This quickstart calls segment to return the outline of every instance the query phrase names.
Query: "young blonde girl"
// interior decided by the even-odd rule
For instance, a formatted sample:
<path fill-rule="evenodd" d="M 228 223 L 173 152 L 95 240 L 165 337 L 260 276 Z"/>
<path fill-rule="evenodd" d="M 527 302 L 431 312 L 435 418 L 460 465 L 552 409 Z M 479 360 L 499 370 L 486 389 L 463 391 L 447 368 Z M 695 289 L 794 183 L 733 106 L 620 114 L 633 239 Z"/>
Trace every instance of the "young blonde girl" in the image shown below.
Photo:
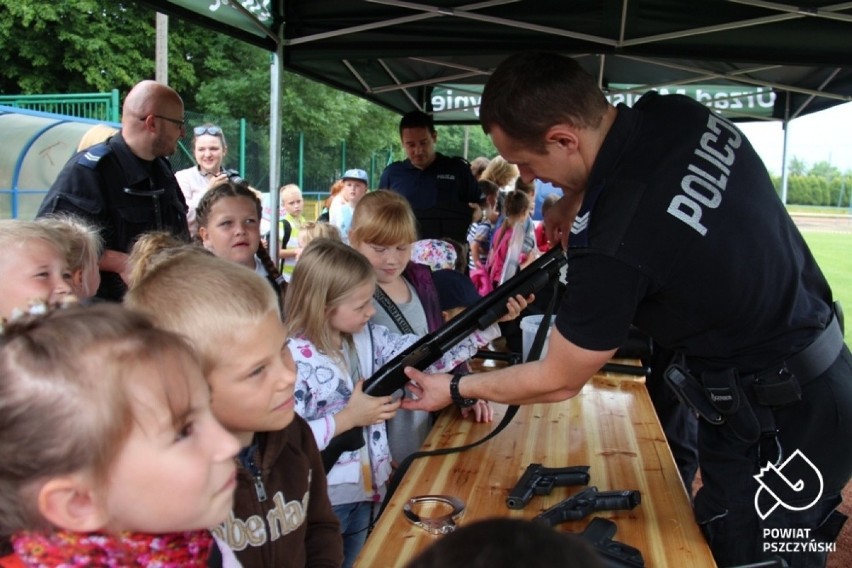
<path fill-rule="evenodd" d="M 416 220 L 408 201 L 396 192 L 379 190 L 364 196 L 356 209 L 350 233 L 351 245 L 368 259 L 375 273 L 377 285 L 372 303 L 375 312 L 370 321 L 386 327 L 397 333 L 413 333 L 419 336 L 435 331 L 444 324 L 436 288 L 429 265 L 411 262 L 412 244 L 417 240 Z M 402 410 L 386 424 L 392 458 L 398 463 L 420 448 L 432 426 L 432 416 L 429 412 Z M 471 413 L 477 420 L 490 421 L 492 411 L 485 401 L 479 401 Z M 405 330 L 382 304 L 391 301 L 404 319 Z"/>
<path fill-rule="evenodd" d="M 244 266 L 265 277 L 283 302 L 284 279 L 270 257 L 266 248 L 261 241 L 260 224 L 262 209 L 262 204 L 256 193 L 246 185 L 226 181 L 214 186 L 203 195 L 196 210 L 196 219 L 198 227 L 198 239 L 204 247 L 216 255 Z"/>
<path fill-rule="evenodd" d="M 342 545 L 338 523 L 328 499 L 326 480 L 319 452 L 308 425 L 294 413 L 295 367 L 289 352 L 275 292 L 261 276 L 233 262 L 214 256 L 197 247 L 171 247 L 157 253 L 150 242 L 142 242 L 149 254 L 131 253 L 137 264 L 133 269 L 138 275 L 124 300 L 129 306 L 150 315 L 158 325 L 187 337 L 197 352 L 210 388 L 212 413 L 240 442 L 234 509 L 213 532 L 229 544 L 245 567 L 272 566 L 284 568 L 312 566 L 339 566 L 342 559 Z"/>
<path fill-rule="evenodd" d="M 210 412 L 209 392 L 198 363 L 189 346 L 177 335 L 155 328 L 147 318 L 111 303 L 88 307 L 72 307 L 35 317 L 25 316 L 5 325 L 0 341 L 0 489 L 0 538 L 10 540 L 15 554 L 0 560 L 2 566 L 64 567 L 83 566 L 125 566 L 206 567 L 213 540 L 207 528 L 223 520 L 230 510 L 235 486 L 233 458 L 238 449 L 236 440 L 222 428 Z"/>
<path fill-rule="evenodd" d="M 67 249 L 61 234 L 51 227 L 34 221 L 14 220 L 0 220 L 0 319 L 9 318 L 20 311 L 26 311 L 33 302 L 54 305 L 61 302 L 71 294 L 71 274 L 68 268 Z"/>
<path fill-rule="evenodd" d="M 70 214 L 60 213 L 55 215 L 37 219 L 36 222 L 47 226 L 57 232 L 66 249 L 66 260 L 71 276 L 72 294 L 79 300 L 89 299 L 95 295 L 100 284 L 100 275 L 98 263 L 103 250 L 103 240 L 96 226 L 87 220 Z"/>
<path fill-rule="evenodd" d="M 326 448 L 333 437 L 356 427 L 364 427 L 365 445 L 359 450 L 345 451 L 328 473 L 329 493 L 334 509 L 340 519 L 344 542 L 345 566 L 351 566 L 365 540 L 374 504 L 383 498 L 391 471 L 391 458 L 384 422 L 393 417 L 400 403 L 389 397 L 371 397 L 363 393 L 362 379 L 370 376 L 383 364 L 418 339 L 419 335 L 400 335 L 369 321 L 375 311 L 372 302 L 376 279 L 374 268 L 363 255 L 345 244 L 327 239 L 316 239 L 308 245 L 299 260 L 288 288 L 285 306 L 288 314 L 287 331 L 291 339 L 288 345 L 297 365 L 296 412 L 307 420 L 321 449 Z M 430 370 L 451 369 L 472 356 L 478 348 L 497 336 L 499 331 L 495 325 L 483 332 L 477 332 L 448 351 Z"/>

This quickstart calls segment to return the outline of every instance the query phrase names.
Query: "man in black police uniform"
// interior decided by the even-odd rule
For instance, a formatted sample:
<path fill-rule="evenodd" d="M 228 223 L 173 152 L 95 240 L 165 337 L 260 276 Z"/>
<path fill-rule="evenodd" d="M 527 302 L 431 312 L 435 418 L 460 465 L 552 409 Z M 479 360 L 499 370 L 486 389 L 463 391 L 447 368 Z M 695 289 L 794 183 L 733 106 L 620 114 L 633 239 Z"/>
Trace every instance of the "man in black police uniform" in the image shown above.
<path fill-rule="evenodd" d="M 39 217 L 59 212 L 71 213 L 92 221 L 101 229 L 106 249 L 100 259 L 101 281 L 97 297 L 120 302 L 126 290 L 127 254 L 140 233 L 163 229 L 188 240 L 187 205 L 166 157 L 174 153 L 178 140 L 185 134 L 183 101 L 173 89 L 151 80 L 145 80 L 134 86 L 126 97 L 122 111 L 122 128 L 118 134 L 73 156 L 62 170 L 46 196 L 38 212 Z"/>
<path fill-rule="evenodd" d="M 461 379 L 406 370 L 423 388 L 411 388 L 421 399 L 404 401 L 403 408 L 439 409 L 455 398 L 480 398 L 505 403 L 548 402 L 573 397 L 624 341 L 631 323 L 680 355 L 681 363 L 666 374 L 682 398 L 702 414 L 698 443 L 703 486 L 695 500 L 695 513 L 720 567 L 771 559 L 777 552 L 797 566 L 822 566 L 845 517 L 835 510 L 852 471 L 852 356 L 844 344 L 828 284 L 775 192 L 765 169 L 748 141 L 731 123 L 686 97 L 648 94 L 632 108 L 610 106 L 592 78 L 572 60 L 553 54 L 531 53 L 512 56 L 495 70 L 483 93 L 480 120 L 502 156 L 519 166 L 522 178 L 546 180 L 564 189 L 552 225 L 569 249 L 568 282 L 545 359 Z M 771 462 L 779 469 L 755 478 Z M 800 547 L 809 552 L 788 552 Z"/>
<path fill-rule="evenodd" d="M 471 172 L 469 163 L 460 158 L 446 156 L 435 151 L 437 135 L 431 115 L 418 111 L 412 111 L 402 117 L 399 127 L 401 142 L 408 158 L 391 164 L 383 171 L 378 188 L 394 190 L 404 196 L 409 202 L 419 223 L 419 239 L 439 239 L 447 237 L 466 243 L 467 230 L 472 220 L 472 210 L 470 203 L 478 203 L 480 194 L 476 180 Z"/>

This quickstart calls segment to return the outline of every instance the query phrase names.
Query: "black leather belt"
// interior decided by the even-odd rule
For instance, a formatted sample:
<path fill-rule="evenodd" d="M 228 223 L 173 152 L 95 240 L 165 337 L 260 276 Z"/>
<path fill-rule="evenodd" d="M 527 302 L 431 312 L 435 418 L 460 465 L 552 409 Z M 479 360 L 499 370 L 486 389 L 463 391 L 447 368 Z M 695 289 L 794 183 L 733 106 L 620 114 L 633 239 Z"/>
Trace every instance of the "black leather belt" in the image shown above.
<path fill-rule="evenodd" d="M 831 320 L 827 326 L 813 342 L 804 349 L 784 362 L 784 367 L 797 378 L 802 385 L 806 384 L 824 373 L 837 358 L 844 344 L 843 332 L 838 317 L 833 314 Z"/>
<path fill-rule="evenodd" d="M 693 376 L 687 368 L 678 362 L 673 362 L 666 370 L 664 377 L 679 399 L 710 423 L 716 425 L 728 423 L 736 435 L 746 442 L 754 442 L 761 436 L 773 435 L 775 431 L 772 409 L 786 406 L 802 399 L 801 388 L 823 374 L 837 358 L 844 344 L 842 328 L 837 316 L 833 314 L 830 322 L 808 346 L 779 364 L 758 373 L 740 375 L 734 368 L 700 373 L 700 380 Z"/>

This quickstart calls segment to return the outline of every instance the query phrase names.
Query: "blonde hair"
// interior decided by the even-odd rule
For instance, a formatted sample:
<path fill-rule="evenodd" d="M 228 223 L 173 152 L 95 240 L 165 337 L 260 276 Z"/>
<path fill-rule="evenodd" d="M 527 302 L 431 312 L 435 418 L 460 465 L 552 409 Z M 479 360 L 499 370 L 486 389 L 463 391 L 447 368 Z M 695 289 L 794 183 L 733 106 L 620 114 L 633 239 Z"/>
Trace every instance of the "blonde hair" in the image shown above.
<path fill-rule="evenodd" d="M 30 240 L 39 239 L 47 241 L 65 256 L 65 251 L 66 247 L 61 235 L 54 227 L 49 224 L 35 221 L 16 219 L 0 219 L 0 252 L 16 245 L 22 244 Z"/>
<path fill-rule="evenodd" d="M 301 191 L 298 185 L 292 183 L 284 185 L 280 189 L 279 196 L 279 200 L 283 203 L 284 199 L 289 195 L 297 194 L 300 196 L 302 195 Z"/>
<path fill-rule="evenodd" d="M 213 253 L 195 244 L 188 244 L 171 233 L 163 231 L 151 231 L 141 234 L 135 241 L 128 256 L 127 264 L 130 268 L 129 279 L 129 286 L 133 286 L 158 263 L 181 253 L 190 248 L 212 255 Z"/>
<path fill-rule="evenodd" d="M 37 219 L 36 222 L 46 225 L 57 233 L 65 246 L 66 260 L 69 269 L 72 273 L 78 270 L 97 269 L 98 263 L 104 248 L 104 242 L 96 225 L 86 219 L 67 213 L 57 213 L 47 217 Z M 96 290 L 84 290 L 88 294 L 93 296 Z"/>
<path fill-rule="evenodd" d="M 295 267 L 285 298 L 285 309 L 288 315 L 286 326 L 288 336 L 303 335 L 322 352 L 336 357 L 338 351 L 332 341 L 333 333 L 329 325 L 328 314 L 345 300 L 355 288 L 366 283 L 375 283 L 376 278 L 374 269 L 365 256 L 346 244 L 330 239 L 319 238 L 312 241 L 304 250 Z"/>
<path fill-rule="evenodd" d="M 52 477 L 78 472 L 91 473 L 97 482 L 105 481 L 111 466 L 133 428 L 136 409 L 127 385 L 149 379 L 162 394 L 175 422 L 189 411 L 189 386 L 173 383 L 173 376 L 149 371 L 164 368 L 176 355 L 195 362 L 194 354 L 184 340 L 174 334 L 155 328 L 149 319 L 114 304 L 104 303 L 89 307 L 74 306 L 35 317 L 23 317 L 5 325 L 0 340 L 0 456 L 0 537 L 22 530 L 44 530 L 50 527 L 39 511 L 36 495 L 45 481 Z"/>
<path fill-rule="evenodd" d="M 502 188 L 507 185 L 519 175 L 519 171 L 516 165 L 509 163 L 505 159 L 498 155 L 491 160 L 483 172 L 480 178 L 494 182 L 497 186 Z"/>
<path fill-rule="evenodd" d="M 105 141 L 112 136 L 118 133 L 120 129 L 104 124 L 97 124 L 85 132 L 78 143 L 77 150 L 78 152 L 88 148 L 94 145 Z"/>
<path fill-rule="evenodd" d="M 343 242 L 340 231 L 337 227 L 326 222 L 315 222 L 307 222 L 302 225 L 299 231 L 298 236 L 299 245 L 303 248 L 313 240 L 317 238 L 325 238 Z"/>
<path fill-rule="evenodd" d="M 69 255 L 69 247 L 63 235 L 53 224 L 44 222 L 15 219 L 0 220 L 0 255 L 10 249 L 20 249 L 33 240 L 41 240 L 47 242 L 66 262 Z M 4 275 L 0 274 L 0 283 Z"/>
<path fill-rule="evenodd" d="M 403 243 L 410 244 L 417 240 L 417 222 L 412 209 L 407 199 L 395 192 L 387 190 L 377 190 L 363 196 L 355 208 L 352 219 L 349 232 L 349 240 L 354 245 L 365 243 L 374 244 L 382 246 L 391 246 Z"/>
<path fill-rule="evenodd" d="M 234 336 L 243 325 L 256 323 L 271 312 L 280 317 L 278 301 L 274 290 L 265 279 L 246 267 L 210 254 L 199 247 L 185 247 L 165 253 L 167 257 L 158 257 L 156 250 L 149 253 L 153 258 L 137 255 L 140 268 L 138 278 L 131 286 L 123 300 L 127 306 L 146 314 L 159 326 L 185 336 L 197 351 L 205 376 L 219 363 L 220 344 Z"/>

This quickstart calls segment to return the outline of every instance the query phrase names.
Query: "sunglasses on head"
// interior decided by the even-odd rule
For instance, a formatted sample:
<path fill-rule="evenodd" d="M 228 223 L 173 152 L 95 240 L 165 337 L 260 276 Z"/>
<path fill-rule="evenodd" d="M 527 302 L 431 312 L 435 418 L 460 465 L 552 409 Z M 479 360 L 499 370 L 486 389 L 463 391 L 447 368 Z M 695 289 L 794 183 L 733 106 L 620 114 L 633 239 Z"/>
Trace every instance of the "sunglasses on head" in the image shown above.
<path fill-rule="evenodd" d="M 208 134 L 213 136 L 217 136 L 222 134 L 222 130 L 217 126 L 198 126 L 193 129 L 194 134 L 197 136 Z"/>

